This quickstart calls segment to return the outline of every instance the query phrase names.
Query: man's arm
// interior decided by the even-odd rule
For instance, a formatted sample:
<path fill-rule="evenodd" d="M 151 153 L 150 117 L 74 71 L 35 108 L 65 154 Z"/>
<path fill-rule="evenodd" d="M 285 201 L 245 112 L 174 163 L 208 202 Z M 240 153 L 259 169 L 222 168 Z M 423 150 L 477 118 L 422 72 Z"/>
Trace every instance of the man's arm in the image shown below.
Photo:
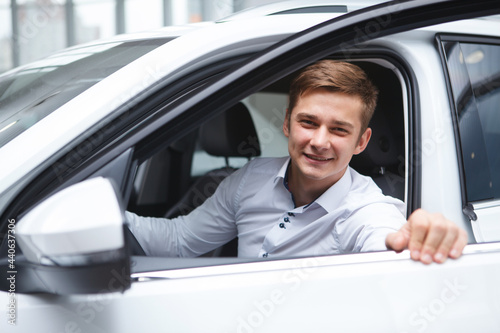
<path fill-rule="evenodd" d="M 407 223 L 397 232 L 389 234 L 386 239 L 386 246 L 398 252 L 408 248 L 410 252 L 412 259 L 419 260 L 425 264 L 429 264 L 433 261 L 439 263 L 444 262 L 448 257 L 456 259 L 461 256 L 463 249 L 467 243 L 467 233 L 452 222 L 440 214 L 432 214 L 420 209 L 412 213 L 408 219 Z"/>
<path fill-rule="evenodd" d="M 171 219 L 138 216 L 126 211 L 126 217 L 131 231 L 148 256 L 196 257 L 210 251 L 228 242 L 237 236 L 236 220 L 234 206 L 238 189 L 242 183 L 242 178 L 248 168 L 248 164 L 224 179 L 219 185 L 213 195 L 208 198 L 199 206 L 189 214 Z"/>

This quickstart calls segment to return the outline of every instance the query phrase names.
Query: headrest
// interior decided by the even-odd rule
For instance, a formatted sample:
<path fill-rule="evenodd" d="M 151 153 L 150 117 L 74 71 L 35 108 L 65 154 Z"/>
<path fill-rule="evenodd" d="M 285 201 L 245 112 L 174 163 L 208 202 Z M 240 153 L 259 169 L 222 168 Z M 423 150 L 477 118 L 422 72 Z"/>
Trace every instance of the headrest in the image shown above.
<path fill-rule="evenodd" d="M 239 102 L 224 112 L 216 116 L 204 124 L 200 128 L 199 139 L 202 147 L 208 154 L 221 157 L 244 157 L 249 158 L 261 155 L 260 146 L 255 127 L 253 121 L 247 108 L 243 103 Z"/>
<path fill-rule="evenodd" d="M 372 130 L 372 135 L 368 145 L 364 151 L 358 155 L 354 155 L 349 165 L 359 172 L 365 174 L 369 174 L 379 170 L 382 167 L 387 167 L 399 163 L 398 158 L 398 145 L 389 125 L 386 121 L 384 114 L 378 113 L 376 111 L 369 125 Z"/>

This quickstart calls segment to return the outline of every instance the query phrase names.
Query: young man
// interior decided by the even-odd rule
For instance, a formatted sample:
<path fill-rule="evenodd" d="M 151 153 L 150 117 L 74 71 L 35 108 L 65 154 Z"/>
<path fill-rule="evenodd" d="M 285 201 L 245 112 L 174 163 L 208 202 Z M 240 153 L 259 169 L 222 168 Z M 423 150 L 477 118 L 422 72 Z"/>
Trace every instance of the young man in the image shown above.
<path fill-rule="evenodd" d="M 458 258 L 467 242 L 466 233 L 441 215 L 418 210 L 405 221 L 405 205 L 399 200 L 385 196 L 370 178 L 362 176 L 348 166 L 351 157 L 362 152 L 370 141 L 371 129 L 367 127 L 376 105 L 377 91 L 361 69 L 349 63 L 325 60 L 306 67 L 291 84 L 289 105 L 283 125 L 284 134 L 288 137 L 289 157 L 255 159 L 223 181 L 214 195 L 188 215 L 169 220 L 158 218 L 142 218 L 127 212 L 130 228 L 148 255 L 175 256 L 199 256 L 239 236 L 238 255 L 244 257 L 301 256 L 383 250 L 387 248 L 399 251 L 409 247 L 413 259 L 426 263 L 445 261 L 447 257 Z"/>

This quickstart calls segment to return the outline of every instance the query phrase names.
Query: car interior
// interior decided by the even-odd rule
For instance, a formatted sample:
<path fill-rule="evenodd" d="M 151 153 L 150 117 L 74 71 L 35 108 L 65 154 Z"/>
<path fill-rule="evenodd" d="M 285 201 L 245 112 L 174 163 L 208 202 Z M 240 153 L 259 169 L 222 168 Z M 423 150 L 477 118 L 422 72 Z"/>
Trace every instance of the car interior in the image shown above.
<path fill-rule="evenodd" d="M 222 180 L 250 160 L 262 156 L 284 156 L 288 155 L 286 138 L 282 132 L 282 125 L 287 105 L 287 92 L 293 73 L 261 90 L 252 94 L 175 141 L 162 148 L 148 159 L 139 165 L 127 209 L 140 215 L 171 218 L 189 213 L 215 192 L 218 185 Z M 364 69 L 379 90 L 378 104 L 370 124 L 373 133 L 369 144 L 364 152 L 353 157 L 350 165 L 361 174 L 372 177 L 382 190 L 384 194 L 405 200 L 405 130 L 403 85 L 394 68 L 388 61 L 364 61 L 352 61 Z M 212 257 L 237 257 L 237 238 L 223 246 L 204 255 Z"/>

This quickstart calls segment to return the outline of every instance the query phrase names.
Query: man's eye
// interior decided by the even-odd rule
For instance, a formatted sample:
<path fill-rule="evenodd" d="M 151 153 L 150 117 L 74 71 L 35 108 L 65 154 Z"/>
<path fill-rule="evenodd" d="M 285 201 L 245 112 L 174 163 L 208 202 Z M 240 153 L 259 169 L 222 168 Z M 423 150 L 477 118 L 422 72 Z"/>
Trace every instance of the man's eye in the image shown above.
<path fill-rule="evenodd" d="M 305 125 L 313 126 L 316 124 L 312 121 L 308 120 L 301 120 L 300 122 Z"/>
<path fill-rule="evenodd" d="M 339 127 L 331 129 L 335 132 L 338 132 L 347 134 L 349 132 L 344 128 L 340 128 Z"/>

